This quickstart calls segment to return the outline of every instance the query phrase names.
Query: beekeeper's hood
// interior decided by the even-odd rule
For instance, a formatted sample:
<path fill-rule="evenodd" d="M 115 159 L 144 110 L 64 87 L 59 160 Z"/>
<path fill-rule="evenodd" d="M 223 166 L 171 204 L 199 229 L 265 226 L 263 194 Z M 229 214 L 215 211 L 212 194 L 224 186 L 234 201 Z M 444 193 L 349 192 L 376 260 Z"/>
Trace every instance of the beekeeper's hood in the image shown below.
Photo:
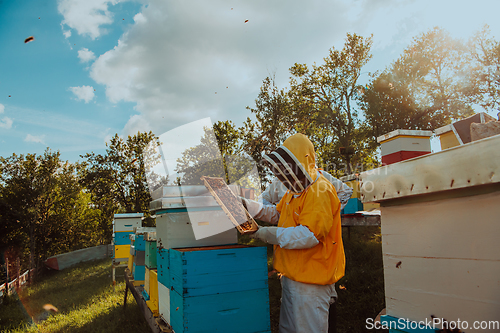
<path fill-rule="evenodd" d="M 268 155 L 264 156 L 265 161 L 269 163 L 272 171 L 277 178 L 291 191 L 295 193 L 299 193 L 306 189 L 316 178 L 315 153 L 313 145 L 307 136 L 298 133 L 285 140 L 284 144 Z"/>

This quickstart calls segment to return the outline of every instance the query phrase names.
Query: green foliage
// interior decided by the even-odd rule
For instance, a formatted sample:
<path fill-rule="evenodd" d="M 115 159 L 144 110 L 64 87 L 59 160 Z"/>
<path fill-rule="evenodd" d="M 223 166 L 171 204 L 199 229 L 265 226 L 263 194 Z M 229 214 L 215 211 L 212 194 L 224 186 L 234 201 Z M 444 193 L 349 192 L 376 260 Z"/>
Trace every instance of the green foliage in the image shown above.
<path fill-rule="evenodd" d="M 489 27 L 485 26 L 482 30 L 475 34 L 469 41 L 467 45 L 470 53 L 471 61 L 469 76 L 470 83 L 469 90 L 472 102 L 480 104 L 486 110 L 493 110 L 500 111 L 500 42 L 494 40 L 490 35 Z"/>
<path fill-rule="evenodd" d="M 202 176 L 215 177 L 219 177 L 227 179 L 223 161 L 217 140 L 212 129 L 205 127 L 203 137 L 200 138 L 200 144 L 189 148 L 184 151 L 181 157 L 177 159 L 177 164 L 175 170 L 180 176 L 179 184 L 184 185 L 203 185 Z M 226 149 L 232 149 L 230 138 L 225 144 Z M 224 138 L 227 139 L 233 136 L 230 133 Z M 219 125 L 219 130 L 223 129 L 224 125 Z"/>
<path fill-rule="evenodd" d="M 81 171 L 81 182 L 91 195 L 93 205 L 102 212 L 99 224 L 99 229 L 105 236 L 106 242 L 111 242 L 113 214 L 121 212 L 142 212 L 149 217 L 149 203 L 151 199 L 146 177 L 147 167 L 147 161 L 158 162 L 159 158 L 153 158 L 145 159 L 146 155 L 150 157 L 150 143 L 156 143 L 157 137 L 151 132 L 145 132 L 130 136 L 125 141 L 116 134 L 107 145 L 106 154 L 88 153 L 82 157 L 86 159 L 85 166 Z"/>
<path fill-rule="evenodd" d="M 439 28 L 435 28 L 413 39 L 413 43 L 407 47 L 403 54 L 390 67 L 374 78 L 368 87 L 362 91 L 361 99 L 366 118 L 371 128 L 372 139 L 396 129 L 415 129 L 432 130 L 449 123 L 453 120 L 460 119 L 473 114 L 471 102 L 473 92 L 470 88 L 470 82 L 466 75 L 470 70 L 471 60 L 465 47 L 459 40 L 455 40 L 445 31 Z"/>
<path fill-rule="evenodd" d="M 23 261 L 21 266 L 27 269 L 29 261 L 28 254 L 32 254 L 37 267 L 44 259 L 55 254 L 70 251 L 97 244 L 100 238 L 96 228 L 100 212 L 92 207 L 89 196 L 79 184 L 77 175 L 80 165 L 61 161 L 60 154 L 47 149 L 43 155 L 30 154 L 18 156 L 14 154 L 7 158 L 0 157 L 0 201 L 2 206 L 7 209 L 0 212 L 2 237 L 0 241 L 0 248 L 9 250 L 15 257 L 20 256 Z"/>
<path fill-rule="evenodd" d="M 279 147 L 288 136 L 294 132 L 295 121 L 293 112 L 290 108 L 290 103 L 288 94 L 285 89 L 280 89 L 276 86 L 274 73 L 271 77 L 266 77 L 263 82 L 260 92 L 255 102 L 255 108 L 246 107 L 255 115 L 256 120 L 254 123 L 249 117 L 240 129 L 241 135 L 243 141 L 242 148 L 256 163 L 259 176 L 262 181 L 261 187 L 272 177 L 268 169 L 260 162 L 263 157 L 263 154 L 267 154 Z"/>
<path fill-rule="evenodd" d="M 177 161 L 176 172 L 182 175 L 177 184 L 186 185 L 203 185 L 201 178 L 203 176 L 224 178 L 227 184 L 237 184 L 243 187 L 259 189 L 260 185 L 257 172 L 252 172 L 255 164 L 252 158 L 241 152 L 241 142 L 242 132 L 230 121 L 219 121 L 213 125 L 213 130 L 209 128 L 204 128 L 204 135 L 200 140 L 199 144 L 184 151 L 182 155 Z"/>

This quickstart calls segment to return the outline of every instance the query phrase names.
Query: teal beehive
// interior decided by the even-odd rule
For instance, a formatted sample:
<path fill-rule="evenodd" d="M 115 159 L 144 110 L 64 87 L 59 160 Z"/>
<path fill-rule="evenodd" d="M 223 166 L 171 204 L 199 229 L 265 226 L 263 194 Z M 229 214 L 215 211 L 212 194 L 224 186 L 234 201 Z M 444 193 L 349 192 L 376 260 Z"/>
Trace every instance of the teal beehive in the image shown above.
<path fill-rule="evenodd" d="M 186 332 L 270 332 L 269 303 L 267 265 L 267 247 L 252 247 L 241 245 L 227 245 L 221 246 L 196 248 L 174 249 L 169 249 L 170 281 L 170 324 L 176 333 Z"/>

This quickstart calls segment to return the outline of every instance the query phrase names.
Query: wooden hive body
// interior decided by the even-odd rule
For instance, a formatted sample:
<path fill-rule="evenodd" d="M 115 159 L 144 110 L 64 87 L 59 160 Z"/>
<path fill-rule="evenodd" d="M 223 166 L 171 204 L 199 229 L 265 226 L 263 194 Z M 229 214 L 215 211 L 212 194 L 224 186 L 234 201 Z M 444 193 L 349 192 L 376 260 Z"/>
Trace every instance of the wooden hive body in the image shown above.
<path fill-rule="evenodd" d="M 471 325 L 476 321 L 497 321 L 500 308 L 500 214 L 500 136 L 496 136 L 395 164 L 361 174 L 362 184 L 362 196 L 367 201 L 375 201 L 381 203 L 381 226 L 387 315 L 393 318 L 404 318 L 416 322 L 431 320 L 431 316 L 456 322 L 460 320 Z M 498 328 L 480 332 L 498 332 Z"/>
<path fill-rule="evenodd" d="M 170 323 L 176 333 L 187 332 L 270 332 L 269 305 L 269 300 L 267 280 L 267 249 L 263 247 L 250 247 L 238 245 L 207 248 L 187 249 L 169 249 L 170 269 Z"/>

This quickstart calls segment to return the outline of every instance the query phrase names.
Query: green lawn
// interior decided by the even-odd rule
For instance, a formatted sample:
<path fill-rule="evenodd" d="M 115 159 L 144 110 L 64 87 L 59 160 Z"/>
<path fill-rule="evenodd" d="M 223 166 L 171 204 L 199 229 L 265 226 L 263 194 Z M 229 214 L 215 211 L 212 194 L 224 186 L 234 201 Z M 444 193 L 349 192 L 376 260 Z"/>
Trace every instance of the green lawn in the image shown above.
<path fill-rule="evenodd" d="M 149 331 L 149 327 L 143 317 L 133 297 L 128 297 L 127 308 L 123 310 L 123 304 L 125 285 L 123 277 L 117 279 L 116 292 L 113 292 L 111 274 L 111 259 L 82 263 L 74 268 L 51 272 L 35 285 L 24 289 L 18 297 L 12 296 L 7 303 L 0 305 L 0 332 L 128 332 L 133 333 Z M 51 314 L 46 320 L 39 320 L 49 315 L 42 307 L 46 304 L 50 304 L 57 308 L 59 312 Z M 117 275 L 123 275 L 123 267 L 117 270 Z M 27 323 L 31 316 L 34 320 L 34 324 Z"/>
<path fill-rule="evenodd" d="M 149 332 L 149 327 L 131 294 L 129 295 L 126 310 L 122 309 L 125 285 L 123 277 L 117 277 L 116 292 L 113 292 L 111 282 L 111 259 L 82 263 L 74 268 L 59 271 L 52 271 L 36 284 L 23 290 L 18 297 L 10 297 L 4 304 L 0 305 L 0 332 L 115 332 L 126 333 Z M 350 240 L 345 231 L 343 236 L 347 263 L 345 276 L 336 285 L 339 297 L 337 307 L 337 333 L 367 332 L 365 326 L 367 318 L 375 318 L 384 307 L 384 286 L 382 256 L 379 227 L 352 227 Z M 269 279 L 271 328 L 273 333 L 278 333 L 278 325 L 281 289 L 278 277 L 275 273 Z M 43 309 L 44 304 L 51 304 L 57 308 L 59 312 L 51 314 L 46 320 L 40 320 L 50 314 Z M 243 244 L 266 245 L 245 236 L 238 241 Z M 268 267 L 272 271 L 272 247 L 268 245 Z M 123 268 L 117 270 L 117 275 L 123 275 Z M 29 323 L 30 318 L 34 318 L 34 324 Z M 377 333 L 385 333 L 379 329 Z"/>

